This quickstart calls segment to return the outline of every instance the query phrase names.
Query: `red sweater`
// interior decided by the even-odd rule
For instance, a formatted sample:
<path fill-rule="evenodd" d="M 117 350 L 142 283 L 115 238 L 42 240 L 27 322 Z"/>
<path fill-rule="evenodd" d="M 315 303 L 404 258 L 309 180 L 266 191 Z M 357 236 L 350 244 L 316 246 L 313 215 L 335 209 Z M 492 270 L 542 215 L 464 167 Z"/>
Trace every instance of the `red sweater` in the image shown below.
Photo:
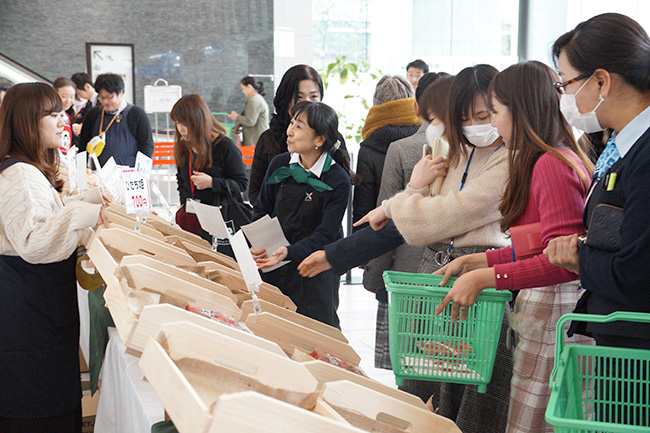
<path fill-rule="evenodd" d="M 546 153 L 540 157 L 535 165 L 532 176 L 529 199 L 525 211 L 514 225 L 519 225 L 540 222 L 542 243 L 545 247 L 551 239 L 561 236 L 584 232 L 582 217 L 587 189 L 575 171 L 566 163 L 550 153 Z M 494 267 L 497 290 L 514 290 L 554 285 L 578 279 L 577 275 L 565 269 L 552 265 L 543 253 L 528 259 L 512 262 L 512 246 L 487 251 L 488 266 Z M 576 155 L 570 149 L 558 149 L 575 161 L 588 178 L 588 173 Z"/>

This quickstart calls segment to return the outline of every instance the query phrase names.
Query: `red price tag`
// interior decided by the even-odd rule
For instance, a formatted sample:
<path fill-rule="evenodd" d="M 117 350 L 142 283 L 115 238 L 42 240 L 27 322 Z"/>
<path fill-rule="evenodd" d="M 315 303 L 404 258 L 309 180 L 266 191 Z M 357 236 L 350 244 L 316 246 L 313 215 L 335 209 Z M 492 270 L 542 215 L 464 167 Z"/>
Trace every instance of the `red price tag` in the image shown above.
<path fill-rule="evenodd" d="M 149 188 L 149 182 L 138 172 L 134 169 L 126 169 L 122 171 L 123 175 L 125 196 L 125 205 L 127 213 L 137 213 L 147 211 L 152 209 Z"/>

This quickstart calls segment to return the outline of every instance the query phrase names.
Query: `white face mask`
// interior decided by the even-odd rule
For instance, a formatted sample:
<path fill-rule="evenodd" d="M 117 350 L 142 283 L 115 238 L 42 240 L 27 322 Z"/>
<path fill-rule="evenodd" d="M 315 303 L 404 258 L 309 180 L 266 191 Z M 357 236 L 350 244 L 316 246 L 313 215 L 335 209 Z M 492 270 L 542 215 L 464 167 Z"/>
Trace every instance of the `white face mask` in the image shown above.
<path fill-rule="evenodd" d="M 428 144 L 433 147 L 436 138 L 442 138 L 445 131 L 445 126 L 442 122 L 438 125 L 429 124 L 425 131 L 426 139 Z"/>
<path fill-rule="evenodd" d="M 587 133 L 593 133 L 605 130 L 599 123 L 596 113 L 597 108 L 601 105 L 604 99 L 600 94 L 599 96 L 599 101 L 596 107 L 591 111 L 587 113 L 580 113 L 579 109 L 576 102 L 576 96 L 585 86 L 591 78 L 591 76 L 580 88 L 575 94 L 562 94 L 560 100 L 560 110 L 569 124 Z"/>
<path fill-rule="evenodd" d="M 497 129 L 490 124 L 483 124 L 479 125 L 463 126 L 463 133 L 467 140 L 473 145 L 477 147 L 485 147 L 489 146 L 495 142 L 499 136 Z"/>

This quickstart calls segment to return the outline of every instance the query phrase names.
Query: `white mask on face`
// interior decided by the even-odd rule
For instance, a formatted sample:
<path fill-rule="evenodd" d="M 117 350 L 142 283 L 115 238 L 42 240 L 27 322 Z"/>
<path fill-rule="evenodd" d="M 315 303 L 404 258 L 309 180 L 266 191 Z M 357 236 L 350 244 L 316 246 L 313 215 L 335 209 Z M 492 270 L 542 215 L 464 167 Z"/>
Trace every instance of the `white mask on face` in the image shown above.
<path fill-rule="evenodd" d="M 438 125 L 429 124 L 425 131 L 426 139 L 428 144 L 433 147 L 436 138 L 442 138 L 445 131 L 445 126 L 442 122 Z"/>
<path fill-rule="evenodd" d="M 593 133 L 605 130 L 599 123 L 596 113 L 597 108 L 601 105 L 604 100 L 603 96 L 599 94 L 599 101 L 596 107 L 591 111 L 587 113 L 582 113 L 580 112 L 576 102 L 576 96 L 585 86 L 591 78 L 591 76 L 578 90 L 575 94 L 562 94 L 560 101 L 560 110 L 569 124 L 587 133 Z"/>
<path fill-rule="evenodd" d="M 473 145 L 477 147 L 486 147 L 494 143 L 499 136 L 497 129 L 490 124 L 483 124 L 479 125 L 463 126 L 463 133 L 467 140 Z"/>

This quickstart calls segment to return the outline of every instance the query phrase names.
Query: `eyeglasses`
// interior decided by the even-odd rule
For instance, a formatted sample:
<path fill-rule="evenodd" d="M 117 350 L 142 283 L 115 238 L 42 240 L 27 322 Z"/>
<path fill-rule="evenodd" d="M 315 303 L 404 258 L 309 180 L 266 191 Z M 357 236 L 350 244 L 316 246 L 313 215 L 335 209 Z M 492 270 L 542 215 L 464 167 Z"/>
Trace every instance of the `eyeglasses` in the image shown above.
<path fill-rule="evenodd" d="M 114 99 L 116 95 L 115 93 L 112 93 L 108 95 L 103 97 L 99 96 L 97 98 L 100 102 L 105 101 L 107 102 L 110 101 Z"/>
<path fill-rule="evenodd" d="M 573 83 L 584 79 L 589 77 L 593 74 L 591 73 L 584 73 L 572 79 L 568 80 L 564 82 L 554 82 L 553 85 L 557 91 L 561 94 L 565 94 L 565 87 Z"/>

